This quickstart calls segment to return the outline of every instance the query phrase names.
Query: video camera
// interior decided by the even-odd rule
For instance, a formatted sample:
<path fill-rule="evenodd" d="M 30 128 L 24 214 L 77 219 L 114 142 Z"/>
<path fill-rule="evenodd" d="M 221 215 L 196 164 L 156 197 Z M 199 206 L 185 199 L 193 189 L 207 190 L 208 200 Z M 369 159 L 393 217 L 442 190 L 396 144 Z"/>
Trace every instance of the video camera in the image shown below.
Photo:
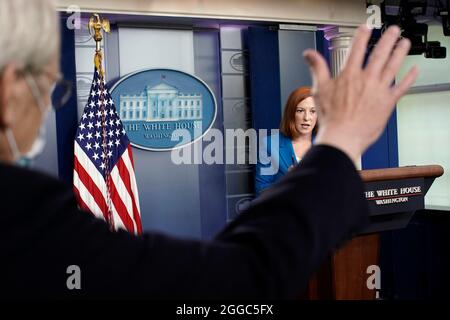
<path fill-rule="evenodd" d="M 442 46 L 440 42 L 436 41 L 428 41 L 427 37 L 428 31 L 428 25 L 417 21 L 419 17 L 427 16 L 428 4 L 428 0 L 386 0 L 381 3 L 381 12 L 385 27 L 394 24 L 399 25 L 402 31 L 401 36 L 410 39 L 412 46 L 409 55 L 423 55 L 427 58 L 440 59 L 446 58 L 446 48 Z M 448 16 L 450 0 L 444 0 L 445 4 L 439 2 L 439 7 L 430 9 L 437 9 L 442 19 L 445 36 L 450 35 L 450 30 Z"/>

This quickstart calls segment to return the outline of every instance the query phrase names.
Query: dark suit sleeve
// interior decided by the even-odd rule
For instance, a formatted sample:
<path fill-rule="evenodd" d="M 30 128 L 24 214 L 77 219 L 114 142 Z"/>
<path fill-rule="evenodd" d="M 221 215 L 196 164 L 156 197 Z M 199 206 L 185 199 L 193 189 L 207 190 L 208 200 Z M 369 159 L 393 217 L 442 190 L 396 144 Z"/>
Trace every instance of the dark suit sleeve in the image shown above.
<path fill-rule="evenodd" d="M 60 212 L 54 219 L 52 232 L 47 235 L 48 241 L 58 242 L 48 261 L 54 261 L 61 268 L 68 264 L 80 265 L 82 273 L 82 291 L 75 293 L 81 296 L 171 298 L 296 298 L 304 290 L 310 276 L 324 258 L 343 240 L 367 223 L 368 211 L 363 195 L 362 183 L 351 161 L 339 150 L 326 146 L 314 146 L 297 168 L 288 174 L 267 193 L 255 200 L 251 207 L 223 230 L 214 240 L 207 242 L 175 239 L 158 233 L 150 233 L 140 237 L 133 237 L 125 232 L 111 233 L 103 222 L 93 219 L 86 213 L 74 210 L 73 200 L 65 201 L 54 207 L 54 212 Z M 67 277 L 64 271 L 61 276 Z"/>

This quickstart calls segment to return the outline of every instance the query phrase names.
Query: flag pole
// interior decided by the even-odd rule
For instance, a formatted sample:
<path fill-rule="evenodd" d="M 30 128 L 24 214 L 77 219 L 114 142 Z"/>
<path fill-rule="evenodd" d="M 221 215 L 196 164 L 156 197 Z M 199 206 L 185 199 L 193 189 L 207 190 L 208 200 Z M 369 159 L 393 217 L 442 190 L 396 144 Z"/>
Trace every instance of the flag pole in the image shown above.
<path fill-rule="evenodd" d="M 105 73 L 102 65 L 103 55 L 101 47 L 101 43 L 103 39 L 103 32 L 110 33 L 110 24 L 108 20 L 104 18 L 100 18 L 99 14 L 93 14 L 89 20 L 88 28 L 91 35 L 96 43 L 96 46 L 94 60 L 94 64 L 100 78 L 99 87 L 99 105 L 102 115 L 102 119 L 101 123 L 102 129 L 102 146 L 104 155 L 108 154 L 107 141 L 107 137 L 106 112 L 105 108 L 107 104 L 105 96 L 106 91 L 104 86 L 105 84 L 104 75 Z M 105 175 L 107 199 L 107 207 L 108 213 L 106 219 L 112 231 L 115 231 L 113 214 L 112 210 L 111 189 L 110 165 L 108 157 L 105 156 L 103 162 L 105 166 Z"/>
<path fill-rule="evenodd" d="M 137 235 L 142 233 L 142 225 L 140 213 L 139 197 L 135 175 L 131 145 L 117 110 L 104 78 L 105 71 L 102 65 L 103 56 L 101 42 L 106 32 L 110 30 L 109 22 L 105 19 L 101 19 L 98 14 L 94 14 L 89 20 L 88 30 L 96 44 L 94 61 L 95 67 L 89 97 L 77 130 L 77 136 L 74 140 L 74 187 L 75 195 L 81 208 L 97 217 L 105 220 L 111 230 L 125 229 L 129 232 Z"/>

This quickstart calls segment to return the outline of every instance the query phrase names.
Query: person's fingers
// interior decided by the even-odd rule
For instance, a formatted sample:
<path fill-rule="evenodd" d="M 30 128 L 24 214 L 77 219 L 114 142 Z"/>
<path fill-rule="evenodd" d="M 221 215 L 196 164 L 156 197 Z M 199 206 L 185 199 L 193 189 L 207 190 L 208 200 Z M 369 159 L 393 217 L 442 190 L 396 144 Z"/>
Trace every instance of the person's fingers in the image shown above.
<path fill-rule="evenodd" d="M 313 80 L 313 90 L 317 90 L 317 88 L 322 86 L 331 78 L 330 71 L 328 67 L 327 63 L 320 53 L 314 50 L 306 50 L 303 55 L 305 59 L 310 66 Z"/>
<path fill-rule="evenodd" d="M 394 104 L 406 93 L 415 81 L 418 75 L 418 66 L 413 66 L 415 67 L 411 68 L 407 74 L 398 85 L 394 86 L 391 90 L 391 95 L 394 100 Z"/>
<path fill-rule="evenodd" d="M 356 30 L 353 41 L 350 53 L 347 61 L 345 67 L 346 69 L 355 70 L 359 70 L 362 68 L 364 61 L 368 42 L 371 36 L 371 31 L 366 25 L 362 25 Z"/>
<path fill-rule="evenodd" d="M 400 69 L 401 66 L 411 47 L 411 43 L 409 39 L 402 39 L 398 44 L 387 64 L 382 72 L 382 76 L 381 81 L 389 86 L 394 80 L 396 75 Z"/>
<path fill-rule="evenodd" d="M 382 70 L 386 64 L 391 55 L 392 50 L 400 34 L 400 28 L 394 25 L 388 28 L 381 38 L 370 56 L 368 65 L 367 66 L 367 71 L 371 74 L 380 74 Z"/>

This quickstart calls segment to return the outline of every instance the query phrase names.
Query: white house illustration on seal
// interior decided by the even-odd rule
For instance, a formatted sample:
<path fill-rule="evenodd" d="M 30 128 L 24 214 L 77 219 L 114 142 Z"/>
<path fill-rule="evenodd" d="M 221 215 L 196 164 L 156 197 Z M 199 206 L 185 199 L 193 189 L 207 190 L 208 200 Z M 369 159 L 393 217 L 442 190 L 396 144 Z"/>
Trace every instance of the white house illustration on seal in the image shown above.
<path fill-rule="evenodd" d="M 177 88 L 162 82 L 157 85 L 152 87 L 146 86 L 145 91 L 138 95 L 120 95 L 119 101 L 120 109 L 120 116 L 123 121 L 144 121 L 148 122 L 161 121 L 200 120 L 202 119 L 203 102 L 201 94 L 189 94 L 181 93 Z"/>

